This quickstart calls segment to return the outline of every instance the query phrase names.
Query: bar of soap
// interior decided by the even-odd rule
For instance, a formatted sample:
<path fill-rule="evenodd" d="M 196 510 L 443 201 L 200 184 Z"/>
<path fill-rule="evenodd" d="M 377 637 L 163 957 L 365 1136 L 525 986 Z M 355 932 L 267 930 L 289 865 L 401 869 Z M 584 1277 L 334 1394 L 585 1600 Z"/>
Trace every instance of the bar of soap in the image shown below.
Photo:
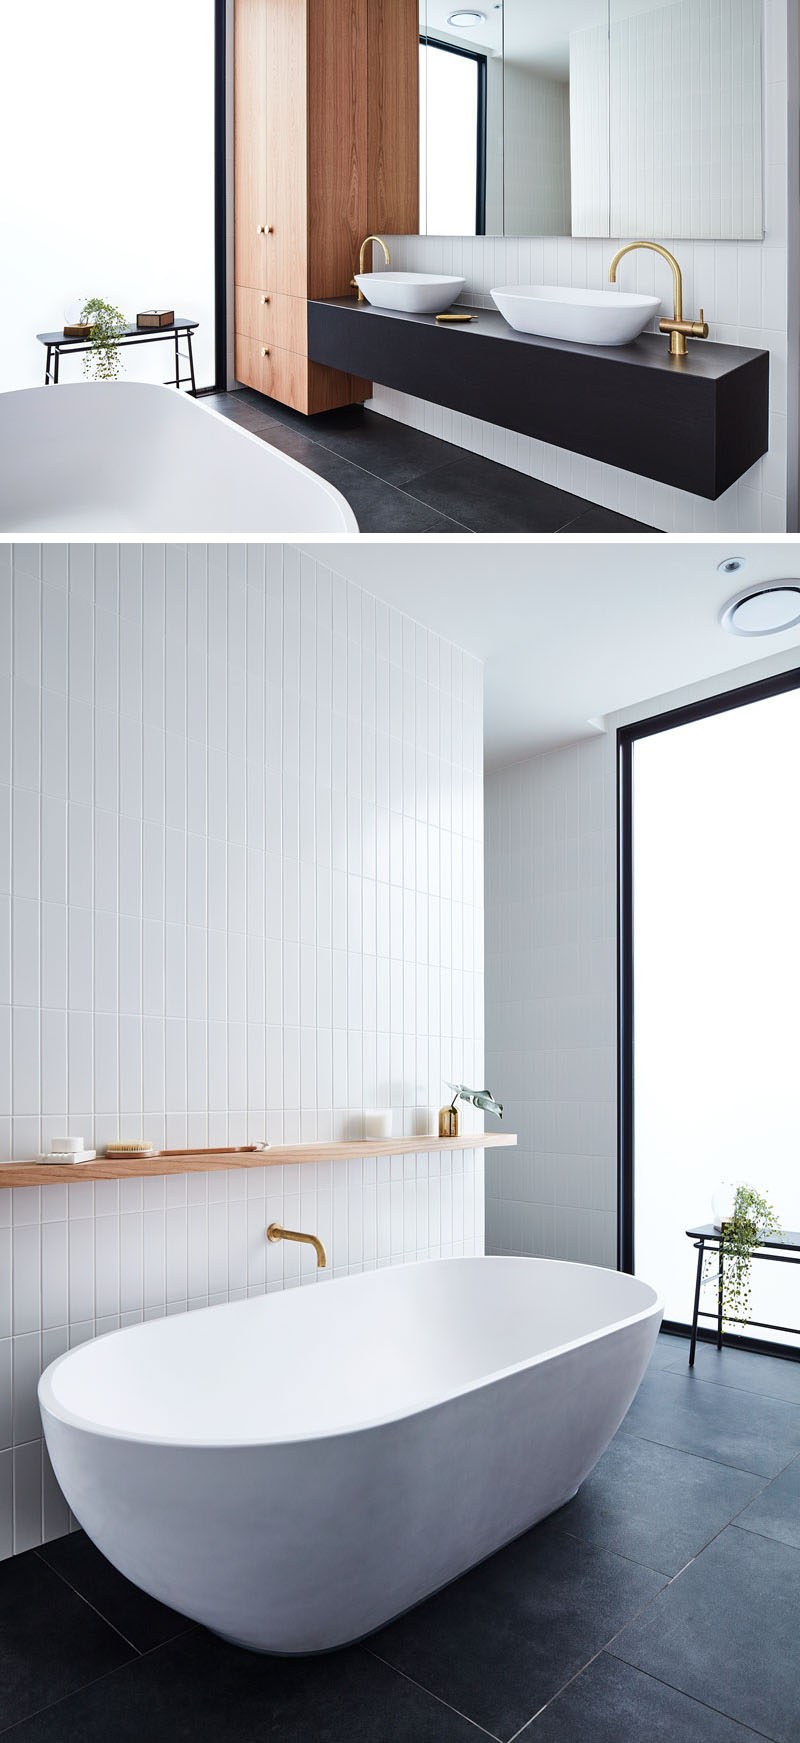
<path fill-rule="evenodd" d="M 67 1136 L 63 1137 L 50 1138 L 50 1152 L 61 1155 L 79 1153 L 84 1152 L 84 1141 L 82 1136 Z"/>

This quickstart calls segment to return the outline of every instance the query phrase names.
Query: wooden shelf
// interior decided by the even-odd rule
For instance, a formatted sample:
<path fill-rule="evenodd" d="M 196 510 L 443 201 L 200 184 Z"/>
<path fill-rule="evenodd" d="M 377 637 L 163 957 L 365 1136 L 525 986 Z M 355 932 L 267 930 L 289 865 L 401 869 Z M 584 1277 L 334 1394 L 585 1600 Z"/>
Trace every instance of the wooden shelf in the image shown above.
<path fill-rule="evenodd" d="M 265 1150 L 224 1151 L 211 1154 L 202 1151 L 163 1155 L 98 1158 L 90 1163 L 58 1165 L 35 1162 L 0 1162 L 0 1188 L 27 1187 L 90 1180 L 145 1177 L 196 1172 L 206 1172 L 410 1153 L 516 1146 L 516 1133 L 466 1132 L 457 1138 L 441 1139 L 435 1136 L 393 1137 L 384 1140 L 324 1141 L 299 1145 L 275 1145 Z"/>

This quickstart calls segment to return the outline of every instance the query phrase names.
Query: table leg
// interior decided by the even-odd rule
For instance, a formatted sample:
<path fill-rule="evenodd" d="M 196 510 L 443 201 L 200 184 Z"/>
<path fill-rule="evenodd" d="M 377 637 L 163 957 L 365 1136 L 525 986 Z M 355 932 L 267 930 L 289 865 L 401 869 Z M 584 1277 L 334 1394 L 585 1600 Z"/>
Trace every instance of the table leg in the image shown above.
<path fill-rule="evenodd" d="M 697 1269 L 694 1298 L 689 1360 L 690 1369 L 694 1366 L 698 1327 L 699 1305 L 704 1257 L 704 1243 L 700 1242 L 698 1249 Z"/>
<path fill-rule="evenodd" d="M 187 330 L 187 335 L 188 355 L 191 379 L 191 395 L 196 398 L 196 385 L 194 368 L 191 330 Z"/>
<path fill-rule="evenodd" d="M 176 331 L 174 338 L 175 366 L 175 385 L 176 389 L 180 389 L 180 372 L 179 349 L 178 335 Z"/>
<path fill-rule="evenodd" d="M 54 364 L 53 383 L 58 385 L 59 377 L 59 370 L 60 350 L 57 344 L 54 348 Z"/>
<path fill-rule="evenodd" d="M 723 1241 L 720 1236 L 719 1255 L 718 1297 L 717 1336 L 717 1349 L 721 1352 L 723 1345 Z"/>
<path fill-rule="evenodd" d="M 45 385 L 50 385 L 50 380 L 51 347 L 48 343 L 46 350 Z"/>

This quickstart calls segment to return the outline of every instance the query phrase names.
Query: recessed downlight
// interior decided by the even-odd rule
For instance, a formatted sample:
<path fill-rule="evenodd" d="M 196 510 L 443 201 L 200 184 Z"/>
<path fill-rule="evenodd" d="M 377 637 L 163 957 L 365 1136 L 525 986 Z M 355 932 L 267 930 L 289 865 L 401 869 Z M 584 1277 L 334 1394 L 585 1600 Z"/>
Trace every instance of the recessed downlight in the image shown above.
<path fill-rule="evenodd" d="M 486 21 L 486 14 L 480 10 L 457 10 L 448 15 L 446 23 L 455 29 L 470 29 L 475 28 Z"/>
<path fill-rule="evenodd" d="M 741 636 L 752 637 L 778 634 L 800 625 L 800 580 L 786 579 L 777 582 L 747 589 L 730 600 L 724 607 L 721 614 L 721 622 L 730 632 Z"/>

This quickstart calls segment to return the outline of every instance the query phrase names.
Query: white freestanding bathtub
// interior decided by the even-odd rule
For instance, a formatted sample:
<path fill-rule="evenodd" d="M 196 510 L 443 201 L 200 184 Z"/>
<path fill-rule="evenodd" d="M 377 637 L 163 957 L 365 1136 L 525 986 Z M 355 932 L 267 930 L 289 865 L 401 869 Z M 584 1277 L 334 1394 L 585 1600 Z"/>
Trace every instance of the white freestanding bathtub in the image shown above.
<path fill-rule="evenodd" d="M 0 394 L 0 530 L 11 533 L 169 535 L 213 536 L 358 532 L 357 521 L 343 496 L 323 478 L 190 396 L 167 386 L 132 382 L 98 382 L 39 387 Z"/>
<path fill-rule="evenodd" d="M 332 1648 L 366 1635 L 445 1584 L 571 1498 L 613 1436 L 640 1384 L 663 1311 L 654 1290 L 642 1281 L 603 1269 L 537 1259 L 488 1257 L 440 1260 L 393 1268 L 137 1325 L 80 1346 L 52 1363 L 38 1385 L 45 1437 L 57 1478 L 77 1518 L 107 1558 L 144 1590 L 244 1647 L 294 1655 Z"/>

